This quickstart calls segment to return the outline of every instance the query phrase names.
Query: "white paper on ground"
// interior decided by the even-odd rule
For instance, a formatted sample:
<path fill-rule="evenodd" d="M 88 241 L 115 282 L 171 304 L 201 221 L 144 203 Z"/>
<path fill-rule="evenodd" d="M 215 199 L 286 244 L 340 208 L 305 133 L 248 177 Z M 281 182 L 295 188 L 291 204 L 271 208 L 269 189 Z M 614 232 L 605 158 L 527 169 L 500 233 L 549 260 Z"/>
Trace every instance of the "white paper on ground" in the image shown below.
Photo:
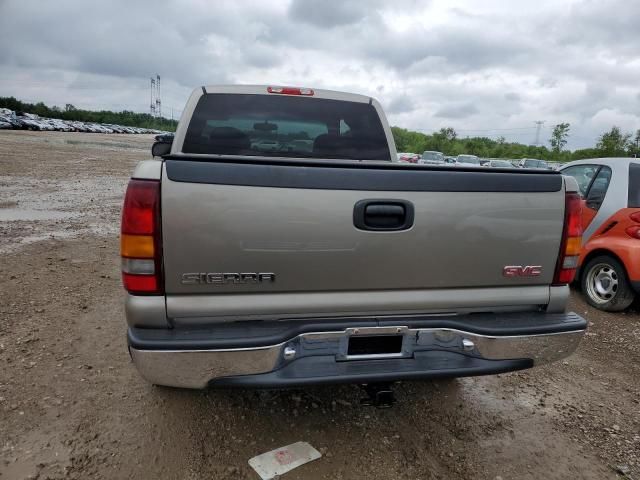
<path fill-rule="evenodd" d="M 272 479 L 306 463 L 320 458 L 321 454 L 307 442 L 296 442 L 296 443 L 270 451 L 254 457 L 248 461 L 249 465 L 259 474 L 262 480 L 268 480 Z"/>

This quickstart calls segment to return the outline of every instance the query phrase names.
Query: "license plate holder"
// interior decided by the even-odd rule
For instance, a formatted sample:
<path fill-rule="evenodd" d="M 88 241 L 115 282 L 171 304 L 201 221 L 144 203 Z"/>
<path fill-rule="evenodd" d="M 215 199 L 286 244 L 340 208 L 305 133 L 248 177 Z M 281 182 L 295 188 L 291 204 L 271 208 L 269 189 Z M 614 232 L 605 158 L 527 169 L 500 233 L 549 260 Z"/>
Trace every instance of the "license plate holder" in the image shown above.
<path fill-rule="evenodd" d="M 381 355 L 400 354 L 402 350 L 403 335 L 394 334 L 396 335 L 363 335 L 351 336 L 348 343 L 347 356 L 370 355 Z"/>

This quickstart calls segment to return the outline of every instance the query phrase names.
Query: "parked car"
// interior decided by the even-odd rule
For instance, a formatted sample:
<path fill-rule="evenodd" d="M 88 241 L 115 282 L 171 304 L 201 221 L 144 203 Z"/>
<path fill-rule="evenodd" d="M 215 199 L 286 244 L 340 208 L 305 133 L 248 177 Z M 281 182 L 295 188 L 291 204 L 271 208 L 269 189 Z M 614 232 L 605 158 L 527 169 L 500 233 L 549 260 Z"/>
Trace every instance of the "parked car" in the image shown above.
<path fill-rule="evenodd" d="M 540 169 L 549 170 L 550 168 L 545 160 L 526 158 L 519 161 L 519 167 L 521 168 Z"/>
<path fill-rule="evenodd" d="M 28 117 L 24 116 L 25 117 L 18 117 L 26 129 L 38 131 L 45 130 L 49 130 L 53 128 L 46 124 L 39 119 L 36 119 L 32 117 Z"/>
<path fill-rule="evenodd" d="M 484 166 L 487 166 L 493 168 L 515 168 L 512 163 L 506 160 L 489 160 L 489 162 Z"/>
<path fill-rule="evenodd" d="M 267 152 L 274 152 L 280 150 L 280 145 L 278 141 L 274 140 L 266 139 L 262 139 L 252 144 L 251 147 L 254 149 Z"/>
<path fill-rule="evenodd" d="M 23 112 L 15 112 L 6 108 L 0 108 L 0 122 L 3 129 L 19 129 L 42 130 L 73 132 L 113 133 L 150 134 L 148 133 L 158 134 L 167 133 L 159 130 L 125 126 L 110 124 L 99 124 L 76 121 L 41 117 L 35 114 Z"/>
<path fill-rule="evenodd" d="M 550 171 L 503 172 L 499 183 L 488 169 L 432 169 L 394 162 L 396 153 L 391 130 L 379 102 L 368 96 L 323 90 L 245 85 L 199 87 L 192 92 L 174 137 L 153 145 L 154 159 L 139 163 L 126 190 L 122 217 L 121 254 L 130 355 L 142 376 L 155 384 L 194 388 L 211 386 L 282 387 L 355 382 L 379 389 L 379 382 L 502 373 L 551 362 L 571 354 L 586 330 L 586 320 L 564 311 L 574 270 L 571 249 L 579 235 L 579 199 L 575 180 Z M 299 151 L 289 153 L 296 161 L 282 162 L 283 151 L 272 152 L 250 147 L 257 134 L 252 125 L 263 120 L 280 127 L 273 131 L 296 131 L 314 139 L 313 149 L 302 159 Z M 343 121 L 352 127 L 349 136 L 318 134 L 319 126 L 339 125 Z M 205 119 L 216 119 L 213 132 Z"/>
<path fill-rule="evenodd" d="M 310 153 L 313 149 L 313 141 L 306 139 L 297 139 L 289 142 L 286 146 L 287 150 L 295 152 Z"/>
<path fill-rule="evenodd" d="M 620 158 L 603 158 L 570 162 L 560 168 L 561 174 L 573 177 L 578 183 L 583 208 L 581 221 L 584 232 L 581 253 L 578 260 L 579 274 L 578 278 L 587 301 L 591 305 L 604 311 L 619 311 L 628 307 L 640 291 L 640 159 Z"/>
<path fill-rule="evenodd" d="M 558 170 L 565 164 L 555 161 L 547 161 L 548 168 L 552 170 Z"/>
<path fill-rule="evenodd" d="M 411 153 L 403 152 L 397 154 L 397 158 L 399 162 L 409 163 L 413 163 L 414 164 L 418 163 L 421 157 L 417 154 L 415 153 Z"/>
<path fill-rule="evenodd" d="M 441 165 L 445 163 L 444 158 L 444 153 L 437 151 L 424 151 L 418 161 L 418 163 L 430 165 Z"/>
<path fill-rule="evenodd" d="M 21 128 L 21 124 L 12 113 L 8 114 L 5 112 L 0 112 L 0 122 L 4 124 L 5 124 L 9 125 L 1 127 L 7 129 L 17 128 Z"/>
<path fill-rule="evenodd" d="M 482 164 L 480 158 L 475 155 L 461 154 L 456 157 L 456 164 L 463 166 L 481 166 Z"/>

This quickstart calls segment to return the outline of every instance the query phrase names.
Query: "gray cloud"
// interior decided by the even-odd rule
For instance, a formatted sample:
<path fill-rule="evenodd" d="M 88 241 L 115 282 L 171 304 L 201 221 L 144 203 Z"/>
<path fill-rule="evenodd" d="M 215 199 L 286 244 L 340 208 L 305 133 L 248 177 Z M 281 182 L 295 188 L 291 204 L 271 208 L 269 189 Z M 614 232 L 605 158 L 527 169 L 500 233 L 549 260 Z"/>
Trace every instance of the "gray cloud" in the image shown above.
<path fill-rule="evenodd" d="M 475 104 L 471 103 L 463 103 L 461 104 L 457 104 L 447 105 L 435 112 L 435 116 L 450 119 L 461 119 L 477 114 L 479 111 Z"/>
<path fill-rule="evenodd" d="M 292 20 L 296 22 L 301 22 L 323 28 L 329 28 L 356 23 L 361 20 L 370 13 L 377 2 L 363 2 L 355 0 L 293 0 L 289 7 L 289 15 Z"/>
<path fill-rule="evenodd" d="M 589 146 L 601 131 L 614 123 L 629 131 L 640 128 L 640 98 L 638 92 L 640 37 L 636 32 L 640 19 L 640 3 L 621 0 L 569 0 L 561 5 L 555 0 L 519 1 L 516 9 L 509 0 L 461 0 L 449 9 L 441 3 L 413 0 L 360 2 L 353 0 L 262 2 L 175 0 L 132 2 L 121 0 L 88 4 L 79 0 L 40 2 L 29 0 L 0 0 L 0 94 L 57 104 L 72 103 L 89 108 L 124 108 L 143 111 L 147 108 L 149 75 L 162 74 L 164 103 L 178 114 L 192 87 L 215 83 L 264 83 L 295 84 L 350 91 L 376 96 L 386 107 L 391 123 L 432 132 L 443 126 L 528 142 L 535 137 L 535 120 L 545 120 L 547 126 L 564 121 L 572 123 L 569 147 Z"/>
<path fill-rule="evenodd" d="M 404 95 L 393 98 L 389 103 L 387 108 L 387 112 L 393 114 L 398 114 L 410 112 L 416 109 L 416 104 L 415 100 L 407 96 Z"/>

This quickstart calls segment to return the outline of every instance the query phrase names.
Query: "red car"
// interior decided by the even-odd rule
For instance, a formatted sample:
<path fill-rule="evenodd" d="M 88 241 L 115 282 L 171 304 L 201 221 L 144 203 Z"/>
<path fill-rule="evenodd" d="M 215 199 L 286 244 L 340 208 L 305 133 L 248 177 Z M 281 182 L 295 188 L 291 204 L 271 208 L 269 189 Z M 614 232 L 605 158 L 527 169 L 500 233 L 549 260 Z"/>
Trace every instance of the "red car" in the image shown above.
<path fill-rule="evenodd" d="M 597 308 L 607 311 L 619 311 L 628 307 L 640 290 L 640 159 L 630 158 L 604 158 L 571 162 L 563 166 L 560 170 L 562 174 L 574 177 L 579 184 L 583 207 L 582 224 L 584 232 L 582 250 L 579 259 L 579 279 L 588 303 Z"/>
<path fill-rule="evenodd" d="M 397 156 L 399 162 L 412 163 L 416 164 L 421 157 L 417 154 L 413 153 L 398 153 Z"/>

